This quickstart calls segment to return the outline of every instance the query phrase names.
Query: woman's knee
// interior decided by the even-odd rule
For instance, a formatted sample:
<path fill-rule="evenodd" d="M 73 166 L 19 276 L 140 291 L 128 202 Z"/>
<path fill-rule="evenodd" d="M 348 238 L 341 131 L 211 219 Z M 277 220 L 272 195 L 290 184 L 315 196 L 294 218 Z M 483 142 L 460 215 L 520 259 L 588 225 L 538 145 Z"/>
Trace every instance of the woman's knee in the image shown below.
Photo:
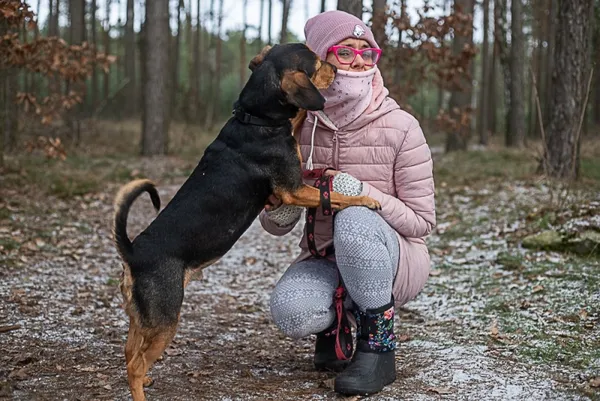
<path fill-rule="evenodd" d="M 327 266 L 321 267 L 322 271 L 320 273 L 310 268 L 295 268 L 293 265 L 277 284 L 271 296 L 270 303 L 271 314 L 274 322 L 285 335 L 294 338 L 301 338 L 326 329 L 331 323 L 333 319 L 333 312 L 331 308 L 333 294 L 335 287 L 334 278 L 329 276 L 326 271 Z"/>
<path fill-rule="evenodd" d="M 294 290 L 290 291 L 275 291 L 271 297 L 270 306 L 271 314 L 274 322 L 285 335 L 294 338 L 301 338 L 323 330 L 328 327 L 332 318 L 330 307 L 331 307 L 331 295 L 328 296 L 319 291 L 301 290 Z"/>
<path fill-rule="evenodd" d="M 336 249 L 350 247 L 355 247 L 365 241 L 373 242 L 378 241 L 384 244 L 387 240 L 387 236 L 385 230 L 388 229 L 387 224 L 377 213 L 364 207 L 349 207 L 337 212 L 334 222 L 334 245 Z"/>

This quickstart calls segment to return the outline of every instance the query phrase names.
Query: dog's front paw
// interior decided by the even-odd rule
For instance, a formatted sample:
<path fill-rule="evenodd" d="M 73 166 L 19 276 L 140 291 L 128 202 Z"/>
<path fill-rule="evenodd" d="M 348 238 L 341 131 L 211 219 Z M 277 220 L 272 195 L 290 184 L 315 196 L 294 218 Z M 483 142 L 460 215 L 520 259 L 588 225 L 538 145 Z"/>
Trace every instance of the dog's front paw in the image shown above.
<path fill-rule="evenodd" d="M 153 385 L 154 384 L 154 380 L 149 376 L 145 376 L 143 382 L 143 386 L 145 387 L 149 387 Z"/>
<path fill-rule="evenodd" d="M 381 210 L 382 208 L 380 203 L 374 199 L 373 199 L 369 197 L 364 197 L 364 201 L 363 205 L 367 207 L 372 210 Z"/>

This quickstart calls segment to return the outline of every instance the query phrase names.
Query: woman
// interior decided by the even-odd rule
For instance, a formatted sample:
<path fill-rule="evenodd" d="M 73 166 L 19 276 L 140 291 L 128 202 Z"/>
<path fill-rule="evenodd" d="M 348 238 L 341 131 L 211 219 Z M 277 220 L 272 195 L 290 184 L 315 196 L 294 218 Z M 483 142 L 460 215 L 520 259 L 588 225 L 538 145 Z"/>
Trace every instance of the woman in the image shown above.
<path fill-rule="evenodd" d="M 382 53 L 370 29 L 358 18 L 341 11 L 329 11 L 311 18 L 305 25 L 306 44 L 322 58 L 336 66 L 338 70 L 333 85 L 322 92 L 327 100 L 323 112 L 309 113 L 297 134 L 305 170 L 333 168 L 333 190 L 346 195 L 367 195 L 379 201 L 383 209 L 374 211 L 361 207 L 350 207 L 336 213 L 333 219 L 319 210 L 314 221 L 314 237 L 305 232 L 300 244 L 302 252 L 276 284 L 270 303 L 273 320 L 285 334 L 296 339 L 317 333 L 314 362 L 318 369 L 343 370 L 335 379 L 335 391 L 347 395 L 376 393 L 395 380 L 395 338 L 393 325 L 394 309 L 412 299 L 422 290 L 429 273 L 430 261 L 424 238 L 435 225 L 434 187 L 431 154 L 418 122 L 389 97 L 377 65 Z M 265 230 L 274 235 L 283 235 L 289 232 L 300 219 L 302 208 L 285 205 L 274 197 L 259 217 Z M 343 359 L 352 354 L 351 339 L 344 345 L 344 333 L 350 333 L 344 310 L 335 307 L 336 290 L 340 285 L 346 292 L 346 304 L 353 311 L 357 326 L 356 350 L 349 364 Z M 327 257 L 313 257 L 309 251 L 307 237 Z"/>

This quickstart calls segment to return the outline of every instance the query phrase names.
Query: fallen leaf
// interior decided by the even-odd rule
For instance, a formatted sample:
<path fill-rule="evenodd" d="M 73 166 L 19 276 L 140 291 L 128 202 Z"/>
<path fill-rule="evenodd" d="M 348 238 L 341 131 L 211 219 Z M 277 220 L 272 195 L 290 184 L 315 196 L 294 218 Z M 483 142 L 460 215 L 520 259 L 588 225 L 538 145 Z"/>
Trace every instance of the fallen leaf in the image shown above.
<path fill-rule="evenodd" d="M 499 330 L 497 326 L 497 321 L 495 318 L 492 323 L 492 325 L 490 329 L 490 335 L 494 337 L 498 336 L 499 332 Z"/>
<path fill-rule="evenodd" d="M 191 371 L 187 373 L 187 375 L 193 377 L 193 378 L 210 376 L 213 372 L 209 370 L 203 370 L 201 371 Z"/>
<path fill-rule="evenodd" d="M 335 378 L 330 378 L 332 379 L 327 379 L 321 382 L 320 383 L 320 387 L 325 388 L 330 390 L 334 390 L 334 382 Z"/>
<path fill-rule="evenodd" d="M 588 312 L 584 309 L 583 309 L 579 312 L 579 316 L 581 320 L 587 320 L 588 316 Z"/>
<path fill-rule="evenodd" d="M 429 392 L 433 392 L 440 395 L 449 394 L 453 393 L 452 392 L 450 388 L 444 387 L 431 387 L 426 390 Z"/>
<path fill-rule="evenodd" d="M 441 275 L 442 271 L 440 270 L 433 270 L 428 274 L 431 276 L 435 276 L 433 277 Z"/>
<path fill-rule="evenodd" d="M 14 370 L 10 373 L 8 377 L 11 378 L 13 378 L 17 380 L 24 380 L 28 378 L 27 367 L 26 369 L 25 367 L 18 370 Z"/>
<path fill-rule="evenodd" d="M 401 343 L 410 341 L 412 338 L 407 334 L 403 334 L 396 337 L 398 343 L 399 342 Z"/>
<path fill-rule="evenodd" d="M 532 292 L 533 293 L 535 293 L 540 292 L 544 290 L 544 287 L 541 285 L 537 285 L 533 287 Z"/>
<path fill-rule="evenodd" d="M 86 372 L 95 372 L 99 370 L 99 368 L 92 366 L 86 366 L 88 367 L 78 368 L 79 371 Z"/>
<path fill-rule="evenodd" d="M 174 356 L 181 355 L 182 353 L 182 351 L 180 349 L 172 347 L 171 347 L 167 349 L 166 348 L 165 353 L 170 356 Z"/>
<path fill-rule="evenodd" d="M 589 381 L 589 383 L 590 387 L 597 388 L 599 388 L 600 386 L 600 376 L 593 378 Z"/>
<path fill-rule="evenodd" d="M 244 259 L 244 263 L 247 265 L 252 265 L 256 264 L 257 260 L 255 257 L 247 257 Z"/>

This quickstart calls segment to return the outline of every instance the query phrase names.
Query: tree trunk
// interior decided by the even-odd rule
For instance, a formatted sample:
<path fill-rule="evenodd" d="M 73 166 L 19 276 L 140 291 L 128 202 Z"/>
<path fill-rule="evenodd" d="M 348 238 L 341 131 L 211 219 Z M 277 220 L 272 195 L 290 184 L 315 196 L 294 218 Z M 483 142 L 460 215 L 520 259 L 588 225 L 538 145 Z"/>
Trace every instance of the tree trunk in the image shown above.
<path fill-rule="evenodd" d="M 472 84 L 470 78 L 463 78 L 461 81 L 462 90 L 456 90 L 451 93 L 449 104 L 450 115 L 453 119 L 458 121 L 462 120 L 461 113 L 468 112 L 467 109 L 471 106 L 472 88 Z M 470 124 L 466 125 L 461 125 L 458 130 L 453 130 L 448 133 L 446 141 L 446 152 L 461 150 L 466 150 L 471 132 Z M 456 55 L 462 52 L 465 46 L 473 44 L 473 34 L 472 30 L 468 36 L 455 36 L 452 45 L 452 52 Z M 455 9 L 467 14 L 474 14 L 475 0 L 454 0 Z"/>
<path fill-rule="evenodd" d="M 338 0 L 337 7 L 338 10 L 344 11 L 356 16 L 360 19 L 362 19 L 363 9 L 363 4 L 362 0 Z"/>
<path fill-rule="evenodd" d="M 272 32 L 272 1 L 274 0 L 269 0 L 268 19 L 268 39 L 267 43 L 270 45 L 272 45 L 272 37 L 273 39 Z"/>
<path fill-rule="evenodd" d="M 512 0 L 511 7 L 511 36 L 510 59 L 510 73 L 511 77 L 510 81 L 511 87 L 510 92 L 511 98 L 510 103 L 511 107 L 510 114 L 509 127 L 506 133 L 506 146 L 520 148 L 524 147 L 525 129 L 525 101 L 524 81 L 525 55 L 523 27 L 523 9 L 522 0 Z"/>
<path fill-rule="evenodd" d="M 444 110 L 445 91 L 444 87 L 441 83 L 439 84 L 438 85 L 437 104 L 437 108 L 436 115 L 437 115 Z M 443 14 L 447 16 L 448 10 L 449 0 L 443 0 L 443 5 L 442 3 L 443 10 Z"/>
<path fill-rule="evenodd" d="M 556 44 L 552 84 L 550 95 L 550 112 L 546 143 L 547 152 L 542 162 L 551 177 L 566 179 L 574 179 L 578 177 L 579 171 L 579 145 L 581 123 L 585 106 L 585 100 L 590 70 L 589 56 L 591 17 L 593 13 L 593 0 L 559 1 L 558 18 L 556 32 Z"/>
<path fill-rule="evenodd" d="M 212 78 L 216 76 L 216 69 L 217 67 L 216 54 L 213 60 L 212 53 L 213 39 L 220 43 L 218 40 L 217 34 L 215 31 L 215 23 L 214 0 L 211 0 L 210 5 L 209 18 L 210 16 L 210 30 L 208 33 L 208 38 L 205 54 L 211 54 L 211 58 L 205 64 L 209 70 L 208 89 L 208 97 L 209 101 L 206 102 L 206 109 L 205 128 L 208 129 L 212 128 L 215 114 L 215 96 L 218 96 L 215 87 L 215 79 Z M 217 50 L 215 49 L 215 54 Z"/>
<path fill-rule="evenodd" d="M 86 40 L 85 17 L 85 0 L 69 0 L 69 7 L 70 29 L 70 44 L 75 45 L 81 44 Z M 80 119 L 82 111 L 82 105 L 78 104 L 73 109 L 66 113 L 66 122 L 70 129 L 71 138 L 76 146 L 80 143 L 81 134 Z M 77 84 L 74 90 L 82 94 L 83 101 L 85 105 L 87 90 L 86 92 L 85 81 Z M 67 94 L 72 90 L 68 82 L 66 90 Z"/>
<path fill-rule="evenodd" d="M 558 16 L 559 0 L 549 0 L 550 8 L 548 15 L 548 45 L 546 55 L 547 59 L 546 66 L 547 73 L 543 85 L 542 99 L 544 126 L 547 128 L 550 122 L 551 105 L 551 99 L 550 95 L 554 79 L 553 75 L 555 70 L 554 67 L 557 32 L 558 21 L 557 20 Z"/>
<path fill-rule="evenodd" d="M 97 0 L 92 0 L 91 3 L 90 15 L 91 27 L 91 44 L 93 47 L 94 54 L 96 54 L 97 44 L 97 34 L 96 36 L 97 28 L 96 20 L 97 8 Z M 97 103 L 98 81 L 98 77 L 96 69 L 96 65 L 94 62 L 92 73 L 92 81 L 90 97 L 91 101 L 91 114 L 95 110 Z"/>
<path fill-rule="evenodd" d="M 48 36 L 59 36 L 59 24 L 60 4 L 60 0 L 49 0 L 49 7 L 48 30 Z"/>
<path fill-rule="evenodd" d="M 594 103 L 592 109 L 593 122 L 595 126 L 595 131 L 597 136 L 599 135 L 600 125 L 600 2 L 596 1 L 595 5 L 594 22 L 595 20 L 593 46 L 596 70 L 594 78 Z"/>
<path fill-rule="evenodd" d="M 177 10 L 177 32 L 174 38 L 174 42 L 172 50 L 171 67 L 171 78 L 169 83 L 170 101 L 170 115 L 168 118 L 169 122 L 177 109 L 178 98 L 177 95 L 179 92 L 179 78 L 180 58 L 181 32 L 182 28 L 181 19 L 181 12 L 184 8 L 184 4 L 183 0 L 179 0 Z M 172 38 L 171 33 L 169 29 L 169 38 Z"/>
<path fill-rule="evenodd" d="M 17 120 L 15 97 L 17 92 L 16 71 L 13 69 L 9 69 L 0 67 L 0 167 L 4 166 L 4 153 L 13 148 L 16 142 L 16 136 L 15 132 Z M 0 19 L 0 38 L 6 34 L 9 33 L 9 28 L 6 22 Z"/>
<path fill-rule="evenodd" d="M 283 5 L 282 16 L 282 23 L 280 43 L 282 44 L 287 43 L 288 39 L 288 29 L 287 27 L 289 18 L 289 14 L 291 6 L 292 0 L 282 0 Z"/>
<path fill-rule="evenodd" d="M 222 37 L 223 8 L 224 4 L 224 0 L 219 0 L 219 6 L 217 28 L 216 47 L 215 58 L 216 56 L 215 74 L 216 80 L 215 78 L 214 105 L 212 116 L 212 121 L 214 121 L 217 116 L 220 109 L 220 102 L 222 71 L 222 48 L 223 44 Z"/>
<path fill-rule="evenodd" d="M 258 30 L 258 40 L 259 44 L 257 48 L 262 49 L 262 45 L 263 41 L 262 36 L 263 32 L 264 14 L 264 0 L 260 0 L 260 14 Z"/>
<path fill-rule="evenodd" d="M 140 94 L 138 106 L 141 112 L 142 129 L 141 130 L 142 133 L 146 131 L 145 125 L 146 123 L 146 107 L 145 103 L 146 95 L 146 84 L 147 80 L 146 61 L 147 57 L 146 53 L 147 49 L 146 36 L 146 24 L 144 20 L 140 27 L 137 43 L 138 47 L 138 53 L 139 57 L 137 61 L 140 68 Z"/>
<path fill-rule="evenodd" d="M 104 42 L 104 54 L 111 54 L 110 43 L 110 10 L 111 0 L 106 0 L 106 5 L 105 14 L 103 42 Z M 105 102 L 109 98 L 110 84 L 110 71 L 108 72 L 104 72 L 103 83 L 103 98 Z"/>
<path fill-rule="evenodd" d="M 126 105 L 126 115 L 131 116 L 136 115 L 138 103 L 137 94 L 136 69 L 136 44 L 134 26 L 134 0 L 127 0 L 126 9 L 127 11 L 125 29 L 125 77 L 128 81 L 126 88 L 126 96 L 127 100 Z"/>
<path fill-rule="evenodd" d="M 496 15 L 497 0 L 494 0 L 494 6 L 493 13 L 494 19 L 492 27 L 493 27 L 492 46 L 492 58 L 490 68 L 489 98 L 488 123 L 490 136 L 492 136 L 496 133 L 497 127 L 497 115 L 498 101 L 497 96 L 498 90 L 497 77 L 498 55 L 500 47 L 497 42 L 499 35 L 497 31 L 497 26 L 495 17 Z"/>
<path fill-rule="evenodd" d="M 168 48 L 170 44 L 169 13 L 169 0 L 153 0 L 146 3 L 145 39 L 146 45 L 145 51 L 146 55 L 145 66 L 146 72 L 144 104 L 145 108 L 144 115 L 144 130 L 142 134 L 141 149 L 142 155 L 146 156 L 166 154 L 167 150 L 169 123 L 168 107 L 164 107 L 169 101 L 168 81 L 169 77 L 169 53 Z"/>
<path fill-rule="evenodd" d="M 70 27 L 70 38 L 69 42 L 72 44 L 80 44 L 86 40 L 85 29 L 85 0 L 70 0 L 69 3 Z"/>
<path fill-rule="evenodd" d="M 387 36 L 385 30 L 386 25 L 387 21 L 386 6 L 387 0 L 373 0 L 373 5 L 372 28 L 373 34 L 376 41 L 383 50 L 387 41 Z"/>
<path fill-rule="evenodd" d="M 506 5 L 507 0 L 496 0 L 494 10 L 495 29 L 497 52 L 504 80 L 503 90 L 504 92 L 504 134 L 506 135 L 510 125 L 511 99 L 510 91 L 511 87 L 510 63 L 509 62 L 509 51 L 507 47 L 508 37 L 506 26 L 507 10 Z"/>
<path fill-rule="evenodd" d="M 479 115 L 477 121 L 477 129 L 479 136 L 479 143 L 482 145 L 488 145 L 489 129 L 488 121 L 489 107 L 489 101 L 490 87 L 492 83 L 489 74 L 489 0 L 483 0 L 483 5 L 482 9 L 483 13 L 483 40 L 481 57 L 482 63 L 479 108 Z"/>
<path fill-rule="evenodd" d="M 243 8 L 242 12 L 243 16 L 243 26 L 241 35 L 240 40 L 240 61 L 239 70 L 240 86 L 240 90 L 242 89 L 246 81 L 246 73 L 248 62 L 246 59 L 246 41 L 247 19 L 247 8 L 248 0 L 243 0 Z"/>
<path fill-rule="evenodd" d="M 190 0 L 186 9 L 185 26 L 184 33 L 185 31 L 186 57 L 186 65 L 187 75 L 186 79 L 188 83 L 188 86 L 186 91 L 182 109 L 185 121 L 190 123 L 192 116 L 196 115 L 194 106 L 196 101 L 193 95 L 194 66 L 193 62 L 194 52 L 192 17 L 191 13 L 192 5 L 192 1 Z"/>
<path fill-rule="evenodd" d="M 201 108 L 200 95 L 201 87 L 202 69 L 200 63 L 200 55 L 202 44 L 202 30 L 201 5 L 200 0 L 197 0 L 197 5 L 196 28 L 194 32 L 193 59 L 193 68 L 190 72 L 190 80 L 192 88 L 192 95 L 193 109 L 197 121 L 199 116 L 199 112 Z"/>
<path fill-rule="evenodd" d="M 546 14 L 547 10 L 547 0 L 535 0 L 533 6 L 534 20 L 532 23 L 534 49 L 532 53 L 532 67 L 535 77 L 537 85 L 537 97 L 541 100 L 545 98 L 544 91 L 545 76 L 547 72 L 544 61 L 545 47 L 545 43 L 547 40 L 548 30 Z M 540 131 L 541 122 L 537 113 L 537 104 L 536 95 L 534 91 L 532 82 L 529 82 L 528 82 L 531 93 L 530 116 L 530 131 L 529 136 L 532 138 L 540 138 Z M 532 77 L 528 79 L 532 81 Z"/>

